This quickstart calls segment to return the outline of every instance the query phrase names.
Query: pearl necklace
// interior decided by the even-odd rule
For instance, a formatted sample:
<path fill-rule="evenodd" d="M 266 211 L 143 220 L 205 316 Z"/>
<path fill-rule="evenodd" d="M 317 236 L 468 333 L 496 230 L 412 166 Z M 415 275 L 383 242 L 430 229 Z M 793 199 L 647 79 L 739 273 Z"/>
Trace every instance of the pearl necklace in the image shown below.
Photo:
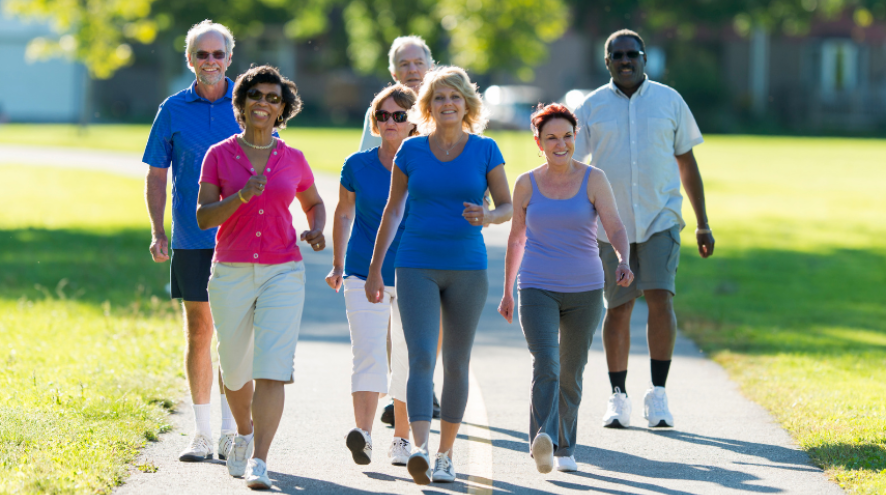
<path fill-rule="evenodd" d="M 267 145 L 256 145 L 248 141 L 242 136 L 238 136 L 240 141 L 241 142 L 254 149 L 265 150 L 269 149 L 274 146 L 276 141 L 272 136 L 271 142 Z"/>

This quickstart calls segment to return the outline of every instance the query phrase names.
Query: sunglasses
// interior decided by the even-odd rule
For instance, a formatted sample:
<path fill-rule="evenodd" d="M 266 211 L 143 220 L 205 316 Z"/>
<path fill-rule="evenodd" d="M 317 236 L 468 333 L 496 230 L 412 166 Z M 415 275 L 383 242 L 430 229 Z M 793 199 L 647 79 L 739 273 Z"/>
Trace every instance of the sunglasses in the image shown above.
<path fill-rule="evenodd" d="M 254 88 L 247 91 L 246 96 L 250 99 L 256 101 L 260 101 L 264 98 L 267 103 L 275 105 L 281 103 L 282 99 L 280 95 L 273 93 L 264 93 Z"/>
<path fill-rule="evenodd" d="M 210 56 L 217 60 L 224 60 L 226 57 L 226 52 L 221 50 L 211 52 L 205 51 L 197 51 L 195 55 L 199 60 L 205 60 L 210 58 Z"/>
<path fill-rule="evenodd" d="M 396 111 L 392 113 L 384 110 L 376 111 L 374 115 L 377 122 L 385 122 L 391 117 L 395 123 L 404 123 L 407 119 L 407 111 Z"/>
<path fill-rule="evenodd" d="M 615 51 L 610 53 L 610 60 L 621 60 L 625 56 L 630 59 L 636 59 L 645 54 L 645 52 L 641 51 L 633 50 L 628 51 Z"/>

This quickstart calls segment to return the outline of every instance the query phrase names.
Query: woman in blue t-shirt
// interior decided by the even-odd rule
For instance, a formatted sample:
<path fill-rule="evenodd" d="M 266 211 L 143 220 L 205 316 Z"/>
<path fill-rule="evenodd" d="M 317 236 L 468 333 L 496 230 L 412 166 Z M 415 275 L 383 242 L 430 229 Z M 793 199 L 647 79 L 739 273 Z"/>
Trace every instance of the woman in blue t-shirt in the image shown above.
<path fill-rule="evenodd" d="M 327 284 L 337 291 L 343 286 L 350 332 L 353 361 L 351 387 L 356 427 L 346 435 L 346 443 L 356 464 L 369 464 L 372 456 L 371 429 L 380 394 L 389 393 L 394 400 L 395 427 L 394 436 L 389 452 L 392 464 L 405 465 L 411 452 L 405 402 L 406 398 L 407 353 L 396 302 L 397 298 L 394 286 L 394 261 L 403 229 L 400 225 L 389 248 L 389 260 L 382 266 L 383 297 L 379 304 L 370 304 L 365 297 L 364 282 L 367 277 L 375 239 L 388 197 L 394 156 L 404 139 L 417 133 L 416 126 L 407 120 L 407 112 L 416 102 L 416 93 L 400 83 L 385 89 L 376 96 L 370 106 L 372 134 L 382 138 L 382 146 L 355 153 L 347 158 L 342 169 L 339 202 L 334 215 L 333 242 L 334 251 L 333 268 L 326 278 Z M 392 356 L 392 370 L 390 387 L 388 381 L 387 338 L 389 323 L 391 328 Z"/>
<path fill-rule="evenodd" d="M 423 135 L 405 140 L 394 158 L 390 195 L 377 236 L 365 288 L 367 298 L 373 303 L 381 301 L 384 290 L 383 268 L 388 249 L 395 238 L 409 198 L 409 213 L 395 261 L 398 301 L 409 357 L 409 375 L 407 387 L 407 407 L 415 444 L 419 448 L 408 458 L 407 467 L 416 483 L 451 482 L 456 478 L 452 460 L 452 449 L 467 403 L 470 355 L 476 329 L 488 292 L 486 249 L 481 231 L 483 224 L 507 222 L 512 216 L 512 204 L 502 156 L 494 140 L 478 135 L 486 126 L 485 111 L 476 87 L 461 67 L 442 67 L 426 74 L 413 114 Z M 431 472 L 427 445 L 432 415 L 433 375 L 441 312 L 444 326 L 442 348 L 444 379 L 441 401 L 440 443 L 434 468 Z M 491 193 L 496 208 L 491 210 L 482 199 L 487 188 Z"/>

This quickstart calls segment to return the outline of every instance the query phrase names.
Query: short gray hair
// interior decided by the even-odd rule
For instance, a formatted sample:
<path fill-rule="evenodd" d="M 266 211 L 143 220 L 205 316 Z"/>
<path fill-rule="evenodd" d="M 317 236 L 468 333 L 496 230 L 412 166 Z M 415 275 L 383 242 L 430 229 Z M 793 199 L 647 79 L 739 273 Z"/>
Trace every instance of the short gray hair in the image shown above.
<path fill-rule="evenodd" d="M 223 37 L 225 42 L 225 51 L 227 55 L 231 54 L 235 45 L 235 40 L 230 30 L 223 25 L 207 19 L 192 26 L 186 34 L 185 43 L 185 53 L 186 59 L 191 55 L 196 43 L 197 39 L 204 34 L 211 32 L 217 33 Z M 194 68 L 188 64 L 191 71 L 194 72 Z"/>
<path fill-rule="evenodd" d="M 389 62 L 389 72 L 393 74 L 396 72 L 396 56 L 399 51 L 406 46 L 417 46 L 423 49 L 426 57 L 429 68 L 431 68 L 435 63 L 431 55 L 431 51 L 424 39 L 416 35 L 410 35 L 406 36 L 401 36 L 395 39 L 392 43 L 388 54 Z"/>

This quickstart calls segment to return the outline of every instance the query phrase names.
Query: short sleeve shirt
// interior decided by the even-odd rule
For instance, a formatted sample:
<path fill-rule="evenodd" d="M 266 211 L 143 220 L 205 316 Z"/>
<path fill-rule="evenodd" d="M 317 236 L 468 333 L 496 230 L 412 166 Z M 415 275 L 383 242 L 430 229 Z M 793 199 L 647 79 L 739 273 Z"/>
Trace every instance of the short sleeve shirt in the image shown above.
<path fill-rule="evenodd" d="M 450 162 L 441 162 L 432 153 L 427 135 L 409 138 L 403 142 L 394 159 L 395 165 L 407 176 L 410 211 L 397 255 L 395 267 L 404 267 L 449 270 L 482 270 L 487 268 L 486 249 L 480 226 L 473 226 L 463 217 L 464 203 L 483 204 L 483 196 L 488 187 L 487 174 L 497 166 L 505 162 L 495 141 L 486 137 L 470 134 L 461 154 Z"/>
<path fill-rule="evenodd" d="M 232 103 L 233 80 L 227 79 L 227 94 L 213 103 L 196 94 L 196 82 L 186 89 L 167 98 L 160 106 L 151 129 L 142 161 L 151 167 L 166 168 L 172 167 L 172 239 L 171 244 L 173 249 L 212 249 L 215 245 L 216 229 L 200 230 L 195 219 L 201 167 L 207 151 L 211 146 L 240 132 L 241 128 L 234 118 Z"/>
<path fill-rule="evenodd" d="M 619 215 L 626 229 L 630 243 L 646 242 L 652 235 L 675 226 L 683 227 L 681 183 L 678 165 L 675 156 L 684 154 L 703 141 L 699 128 L 687 104 L 675 90 L 667 86 L 647 79 L 629 99 L 613 82 L 599 88 L 589 95 L 575 111 L 580 128 L 576 137 L 575 158 L 582 161 L 590 154 L 590 164 L 604 170 L 613 188 Z M 608 242 L 605 231 L 600 227 L 598 231 L 600 240 Z"/>
<path fill-rule="evenodd" d="M 391 178 L 392 173 L 383 166 L 378 157 L 378 147 L 355 153 L 346 159 L 341 174 L 341 185 L 347 190 L 355 194 L 355 219 L 347 247 L 344 270 L 346 276 L 352 276 L 365 280 L 368 274 L 377 234 L 389 195 Z M 408 209 L 387 252 L 382 271 L 385 286 L 394 286 L 395 280 L 394 266 L 396 255 L 405 226 L 405 220 L 408 216 Z"/>
<path fill-rule="evenodd" d="M 279 138 L 262 173 L 268 178 L 263 194 L 252 197 L 249 202 L 240 204 L 238 208 L 218 229 L 216 246 L 213 261 L 224 262 L 240 262 L 262 264 L 277 264 L 302 260 L 291 213 L 289 208 L 298 193 L 307 190 L 314 182 L 313 174 L 302 152 L 287 145 Z M 259 173 L 249 161 L 235 135 L 210 148 L 203 163 L 200 181 L 219 186 L 221 200 L 236 195 L 243 188 L 250 177 Z"/>

